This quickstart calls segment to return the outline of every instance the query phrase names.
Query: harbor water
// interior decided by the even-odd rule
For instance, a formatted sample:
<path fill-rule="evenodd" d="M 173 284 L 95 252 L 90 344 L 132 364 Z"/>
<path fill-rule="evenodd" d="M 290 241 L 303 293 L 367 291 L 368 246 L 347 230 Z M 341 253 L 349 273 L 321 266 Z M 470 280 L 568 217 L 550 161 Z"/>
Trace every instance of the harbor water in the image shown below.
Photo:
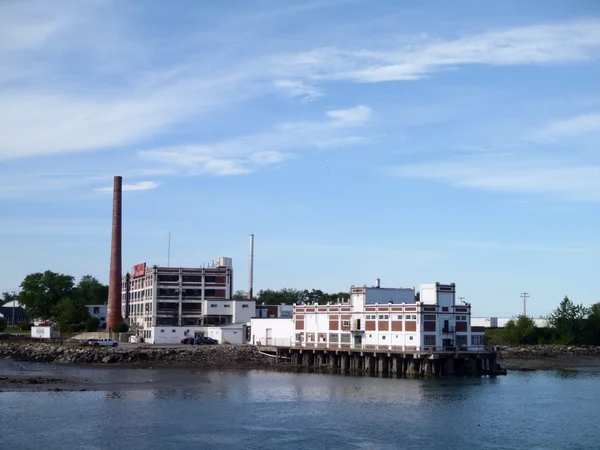
<path fill-rule="evenodd" d="M 81 369 L 78 375 L 101 380 L 96 390 L 83 392 L 0 392 L 1 448 L 12 449 L 229 449 L 462 449 L 600 449 L 600 375 L 587 373 L 513 372 L 506 377 L 490 378 L 392 379 L 352 376 L 254 371 L 141 370 L 115 369 Z"/>

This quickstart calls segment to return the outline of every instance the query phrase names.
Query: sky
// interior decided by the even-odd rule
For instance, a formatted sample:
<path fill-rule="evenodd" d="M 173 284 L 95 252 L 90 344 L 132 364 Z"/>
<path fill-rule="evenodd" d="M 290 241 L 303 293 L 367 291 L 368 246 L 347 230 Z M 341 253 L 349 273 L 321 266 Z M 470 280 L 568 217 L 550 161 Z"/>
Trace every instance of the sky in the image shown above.
<path fill-rule="evenodd" d="M 522 312 L 521 292 L 529 292 L 528 315 L 547 315 L 565 295 L 587 305 L 600 301 L 596 283 L 600 248 L 600 3 L 596 0 L 503 1 L 287 0 L 160 1 L 124 0 L 2 0 L 0 12 L 0 291 L 17 290 L 25 274 L 47 270 L 108 281 L 113 177 L 123 175 L 123 268 L 139 263 L 167 265 L 170 232 L 170 266 L 196 267 L 226 255 L 234 259 L 234 289 L 248 289 L 248 235 L 255 234 L 255 290 L 287 288 L 347 291 L 351 285 L 373 285 L 378 276 L 385 287 L 410 287 L 433 282 L 456 283 L 458 296 L 471 303 L 474 316 L 511 316 Z"/>

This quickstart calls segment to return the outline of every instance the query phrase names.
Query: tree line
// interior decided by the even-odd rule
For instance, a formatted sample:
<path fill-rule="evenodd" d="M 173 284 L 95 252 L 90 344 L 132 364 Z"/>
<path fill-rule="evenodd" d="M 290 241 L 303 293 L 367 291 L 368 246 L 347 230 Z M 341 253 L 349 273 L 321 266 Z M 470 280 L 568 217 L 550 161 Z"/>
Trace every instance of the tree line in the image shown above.
<path fill-rule="evenodd" d="M 20 292 L 15 294 L 4 292 L 2 296 L 2 305 L 15 300 L 25 309 L 30 318 L 52 321 L 58 324 L 59 332 L 97 331 L 99 325 L 99 319 L 90 316 L 87 305 L 107 304 L 108 286 L 100 282 L 94 277 L 90 275 L 83 275 L 77 283 L 74 276 L 48 271 L 28 274 L 20 284 Z"/>
<path fill-rule="evenodd" d="M 495 330 L 489 330 L 487 334 L 489 343 L 528 344 L 553 344 L 576 345 L 600 345 L 600 303 L 596 303 L 590 307 L 586 307 L 582 304 L 575 304 L 566 295 L 556 309 L 547 317 L 550 326 L 545 328 L 536 326 L 533 319 L 525 315 L 520 315 L 509 321 L 503 329 Z"/>
<path fill-rule="evenodd" d="M 279 290 L 268 289 L 259 291 L 255 299 L 259 303 L 263 303 L 267 305 L 292 304 L 297 303 L 312 303 L 316 302 L 320 304 L 326 304 L 330 302 L 334 302 L 339 298 L 350 299 L 350 294 L 346 292 L 330 293 L 326 293 L 319 289 L 303 290 L 284 288 Z M 248 292 L 241 290 L 235 292 L 233 299 L 248 299 Z"/>

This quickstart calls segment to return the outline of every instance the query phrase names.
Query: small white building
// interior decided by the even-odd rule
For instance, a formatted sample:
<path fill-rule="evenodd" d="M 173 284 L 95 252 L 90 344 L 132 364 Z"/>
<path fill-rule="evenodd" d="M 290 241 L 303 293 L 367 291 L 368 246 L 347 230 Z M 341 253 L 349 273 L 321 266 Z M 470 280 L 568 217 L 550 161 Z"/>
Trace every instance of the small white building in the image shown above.
<path fill-rule="evenodd" d="M 98 319 L 100 323 L 100 328 L 106 328 L 107 305 L 87 305 L 88 310 L 91 317 L 94 317 Z"/>
<path fill-rule="evenodd" d="M 221 344 L 226 343 L 237 345 L 245 344 L 246 340 L 246 336 L 247 324 L 237 323 L 218 327 L 208 327 L 205 336 L 209 337 L 216 340 Z"/>
<path fill-rule="evenodd" d="M 293 317 L 289 318 L 252 318 L 250 324 L 250 344 L 260 346 L 262 345 L 267 346 L 292 346 L 294 343 L 295 324 Z"/>
<path fill-rule="evenodd" d="M 33 326 L 31 329 L 31 337 L 37 339 L 50 339 L 56 337 L 57 333 L 56 332 L 56 328 L 53 326 Z"/>

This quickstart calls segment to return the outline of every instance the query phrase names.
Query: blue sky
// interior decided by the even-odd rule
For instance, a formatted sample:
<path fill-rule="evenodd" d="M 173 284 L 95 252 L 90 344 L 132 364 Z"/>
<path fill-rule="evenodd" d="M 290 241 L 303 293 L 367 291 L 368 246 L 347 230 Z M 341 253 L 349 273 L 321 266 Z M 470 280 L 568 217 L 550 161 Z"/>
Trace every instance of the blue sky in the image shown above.
<path fill-rule="evenodd" d="M 103 0 L 55 2 L 4 0 L 0 5 L 0 188 L 1 290 L 14 290 L 27 273 L 49 269 L 79 276 L 88 273 L 108 281 L 112 176 L 124 176 L 124 269 L 142 261 L 166 266 L 168 233 L 172 233 L 171 264 L 192 267 L 227 255 L 234 259 L 236 289 L 247 288 L 248 233 L 256 234 L 255 289 L 286 287 L 345 291 L 352 285 L 372 284 L 380 276 L 383 286 L 412 286 L 435 281 L 456 283 L 459 294 L 472 303 L 475 316 L 509 316 L 521 312 L 520 292 L 530 292 L 528 312 L 536 316 L 550 312 L 565 294 L 586 305 L 600 300 L 595 284 L 600 250 L 599 226 L 600 178 L 600 4 L 595 0 L 530 2 L 516 1 L 378 1 L 354 0 L 274 1 L 141 1 Z"/>

